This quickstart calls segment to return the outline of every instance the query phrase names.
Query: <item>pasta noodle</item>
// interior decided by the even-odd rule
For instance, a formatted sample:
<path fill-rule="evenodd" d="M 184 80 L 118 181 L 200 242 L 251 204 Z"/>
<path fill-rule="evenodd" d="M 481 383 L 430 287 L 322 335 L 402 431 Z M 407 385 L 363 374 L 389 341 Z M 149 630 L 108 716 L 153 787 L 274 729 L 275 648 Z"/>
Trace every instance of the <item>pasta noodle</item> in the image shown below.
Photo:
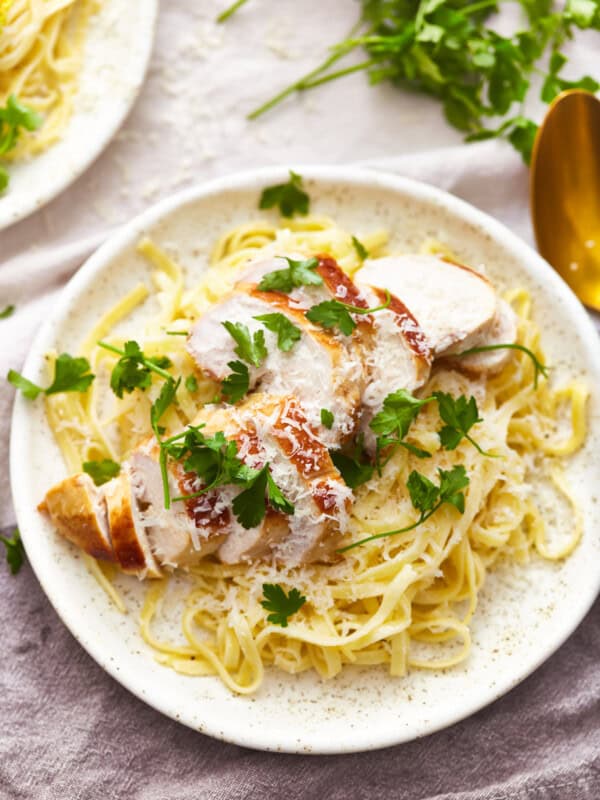
<path fill-rule="evenodd" d="M 434 454 L 426 464 L 400 448 L 376 477 L 358 489 L 352 511 L 350 536 L 354 539 L 408 525 L 416 518 L 405 487 L 409 473 L 416 468 L 433 478 L 436 470 L 463 463 L 470 478 L 463 515 L 446 505 L 415 529 L 393 537 L 379 539 L 352 550 L 335 564 L 288 567 L 268 562 L 230 566 L 208 559 L 189 569 L 179 633 L 171 627 L 169 636 L 157 632 L 172 591 L 171 577 L 149 584 L 141 616 L 141 635 L 161 663 L 185 675 L 217 675 L 232 691 L 247 695 L 257 690 L 268 664 L 293 674 L 313 669 L 323 678 L 332 678 L 347 665 L 385 665 L 392 676 L 404 676 L 409 669 L 444 669 L 464 661 L 470 651 L 470 625 L 487 572 L 502 558 L 523 562 L 535 555 L 555 561 L 571 554 L 583 532 L 582 515 L 563 475 L 564 459 L 577 451 L 585 440 L 587 387 L 575 380 L 557 386 L 545 380 L 535 390 L 531 361 L 517 351 L 499 375 L 486 380 L 441 367 L 435 369 L 422 393 L 474 394 L 484 421 L 478 427 L 479 444 L 501 456 L 486 459 L 464 440 L 454 451 L 441 450 L 436 432 L 440 424 L 434 404 L 425 405 L 410 430 L 413 442 Z M 258 254 L 290 252 L 309 256 L 322 251 L 330 253 L 350 275 L 361 265 L 349 234 L 326 217 L 287 220 L 283 228 L 261 221 L 236 227 L 216 242 L 210 267 L 198 285 L 185 290 L 181 268 L 153 242 L 143 239 L 138 250 L 151 262 L 159 312 L 136 338 L 147 352 L 169 355 L 177 374 L 187 375 L 194 369 L 181 337 L 167 335 L 167 329 L 186 331 L 194 319 L 231 289 L 242 266 Z M 116 305 L 96 326 L 82 348 L 97 375 L 93 390 L 81 397 L 58 395 L 48 400 L 49 421 L 71 469 L 92 455 L 124 458 L 149 434 L 148 411 L 158 387 L 117 400 L 106 388 L 114 357 L 93 344 L 98 337 L 110 336 L 112 344 L 123 344 L 113 327 L 147 299 L 138 287 Z M 285 628 L 269 623 L 260 604 L 263 583 L 277 583 L 300 590 L 308 600 Z M 572 528 L 563 533 L 559 542 L 548 543 L 543 509 L 532 486 L 533 475 L 572 507 Z M 193 394 L 181 383 L 178 390 L 179 405 L 165 417 L 168 435 L 192 421 L 199 403 L 212 399 L 216 386 L 203 378 Z M 527 292 L 521 288 L 506 295 L 519 318 L 518 341 L 543 358 Z M 360 233 L 360 239 L 373 257 L 386 254 L 388 246 L 387 232 Z M 447 252 L 441 243 L 428 241 L 422 248 L 428 252 Z"/>
<path fill-rule="evenodd" d="M 97 7 L 97 0 L 3 0 L 0 4 L 0 106 L 4 105 L 10 95 L 14 95 L 24 104 L 40 113 L 45 121 L 40 129 L 33 133 L 23 133 L 15 148 L 2 156 L 8 160 L 18 160 L 39 154 L 60 138 L 72 114 L 80 69 L 88 20 Z"/>

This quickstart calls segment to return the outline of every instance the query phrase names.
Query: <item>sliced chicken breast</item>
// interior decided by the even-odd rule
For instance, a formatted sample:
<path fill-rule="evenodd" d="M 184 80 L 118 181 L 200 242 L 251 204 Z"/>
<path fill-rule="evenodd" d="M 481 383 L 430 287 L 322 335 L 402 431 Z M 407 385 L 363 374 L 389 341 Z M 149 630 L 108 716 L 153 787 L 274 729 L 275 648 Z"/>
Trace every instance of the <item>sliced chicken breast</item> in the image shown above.
<path fill-rule="evenodd" d="M 94 558 L 112 562 L 116 561 L 110 537 L 107 516 L 107 511 L 103 493 L 93 482 L 89 475 L 82 473 L 67 478 L 50 489 L 38 509 L 48 515 L 59 533 Z"/>
<path fill-rule="evenodd" d="M 188 341 L 188 350 L 199 367 L 214 380 L 222 381 L 231 371 L 228 363 L 239 358 L 235 353 L 236 343 L 222 323 L 228 321 L 246 324 L 251 335 L 258 330 L 264 330 L 268 355 L 260 367 L 249 366 L 251 390 L 258 387 L 260 391 L 280 395 L 293 394 L 301 402 L 311 424 L 316 427 L 327 446 L 334 446 L 349 438 L 355 430 L 358 418 L 363 371 L 358 354 L 333 333 L 311 323 L 306 319 L 304 311 L 327 297 L 338 287 L 351 282 L 332 260 L 321 259 L 319 268 L 325 274 L 323 287 L 302 287 L 289 295 L 278 292 L 260 292 L 257 286 L 263 274 L 280 268 L 287 262 L 276 259 L 254 265 L 243 277 L 231 295 L 204 315 L 195 325 Z M 278 348 L 276 333 L 267 330 L 254 316 L 280 312 L 301 331 L 301 337 L 287 353 Z M 334 422 L 330 430 L 321 425 L 321 409 L 327 409 L 333 414 Z M 305 297 L 312 292 L 312 300 Z"/>
<path fill-rule="evenodd" d="M 494 337 L 509 332 L 508 313 L 499 299 L 491 282 L 478 272 L 447 259 L 431 255 L 406 255 L 368 261 L 355 277 L 358 286 L 366 284 L 389 290 L 400 298 L 414 316 L 423 331 L 436 358 L 467 349 L 477 344 L 490 343 Z M 481 371 L 498 368 L 507 354 L 494 353 L 471 362 L 471 369 Z"/>
<path fill-rule="evenodd" d="M 139 510 L 136 488 L 131 476 L 129 467 L 125 466 L 118 477 L 105 484 L 103 488 L 106 504 L 111 538 L 114 552 L 121 569 L 128 574 L 136 574 L 142 577 L 160 577 L 161 572 L 153 553 L 148 536 L 147 526 Z"/>

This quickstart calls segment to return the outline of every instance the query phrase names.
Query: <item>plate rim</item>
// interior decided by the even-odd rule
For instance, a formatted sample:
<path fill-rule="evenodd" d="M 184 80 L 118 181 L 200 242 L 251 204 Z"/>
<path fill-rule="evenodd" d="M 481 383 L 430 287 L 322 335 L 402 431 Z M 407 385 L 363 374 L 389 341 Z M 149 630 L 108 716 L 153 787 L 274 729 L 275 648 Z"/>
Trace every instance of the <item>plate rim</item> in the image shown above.
<path fill-rule="evenodd" d="M 541 256 L 502 223 L 458 197 L 429 184 L 374 168 L 301 164 L 293 168 L 308 181 L 338 182 L 368 189 L 378 187 L 442 207 L 454 217 L 471 225 L 508 249 L 520 259 L 531 276 L 551 283 L 553 292 L 568 310 L 567 318 L 576 325 L 585 342 L 585 360 L 594 384 L 600 386 L 600 353 L 598 333 L 584 307 L 563 280 Z M 499 680 L 494 687 L 459 712 L 440 715 L 421 732 L 373 736 L 369 727 L 364 734 L 347 731 L 348 742 L 322 742 L 315 747 L 291 735 L 276 742 L 261 730 L 237 731 L 235 723 L 204 721 L 200 732 L 223 741 L 259 750 L 317 755 L 365 752 L 404 743 L 434 733 L 469 717 L 499 699 L 528 677 L 556 652 L 573 633 L 587 614 L 600 591 L 600 566 L 595 579 L 556 637 L 525 669 L 515 670 L 507 681 Z M 141 234 L 145 228 L 159 222 L 166 215 L 195 200 L 233 190 L 248 190 L 287 180 L 288 167 L 272 166 L 246 170 L 198 184 L 161 200 L 136 216 L 109 237 L 85 262 L 64 287 L 52 313 L 38 332 L 30 348 L 23 370 L 27 372 L 36 366 L 41 344 L 47 339 L 56 318 L 62 317 L 80 288 Z M 135 696 L 159 712 L 197 731 L 198 726 L 184 719 L 165 703 L 144 693 L 118 668 L 118 663 L 107 659 L 102 647 L 84 635 L 70 615 L 68 606 L 47 587 L 42 560 L 36 558 L 33 534 L 20 527 L 26 549 L 29 536 L 32 556 L 28 555 L 29 562 L 47 598 L 67 628 L 98 665 Z M 21 427 L 27 424 L 28 404 L 24 397 L 16 396 L 13 409 L 10 444 L 10 479 L 18 525 L 21 502 L 22 486 L 18 443 Z"/>
<path fill-rule="evenodd" d="M 32 198 L 31 202 L 22 204 L 16 211 L 10 211 L 10 204 L 7 205 L 8 211 L 3 213 L 0 205 L 0 231 L 8 229 L 39 211 L 65 191 L 89 169 L 111 143 L 131 112 L 145 83 L 151 60 L 156 34 L 159 9 L 159 0 L 143 0 L 141 7 L 143 8 L 145 21 L 143 43 L 139 49 L 140 58 L 137 63 L 136 81 L 120 112 L 111 116 L 103 135 L 94 140 L 93 145 L 84 151 L 85 155 L 75 159 L 73 167 L 63 173 L 62 178 L 56 182 L 50 190 L 42 195 Z M 10 200 L 10 187 L 3 199 Z M 37 155 L 35 159 L 42 158 L 46 151 Z M 71 122 L 71 118 L 67 124 L 66 132 Z"/>

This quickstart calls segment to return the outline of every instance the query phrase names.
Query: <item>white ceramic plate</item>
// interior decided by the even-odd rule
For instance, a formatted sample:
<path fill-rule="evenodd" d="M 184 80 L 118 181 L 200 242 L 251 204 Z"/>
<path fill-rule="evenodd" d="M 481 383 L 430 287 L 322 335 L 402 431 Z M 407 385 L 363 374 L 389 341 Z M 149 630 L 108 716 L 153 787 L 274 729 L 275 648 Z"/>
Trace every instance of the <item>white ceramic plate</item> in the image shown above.
<path fill-rule="evenodd" d="M 132 612 L 124 616 L 115 611 L 72 547 L 58 537 L 35 509 L 46 489 L 66 472 L 45 420 L 41 401 L 30 403 L 19 396 L 14 409 L 11 449 L 12 486 L 18 519 L 30 562 L 51 602 L 74 635 L 103 668 L 145 702 L 196 730 L 249 747 L 297 752 L 330 753 L 378 748 L 422 736 L 462 719 L 499 697 L 537 668 L 571 633 L 591 606 L 600 586 L 600 530 L 597 512 L 600 441 L 600 360 L 597 335 L 584 310 L 567 287 L 538 255 L 495 221 L 450 195 L 405 179 L 355 169 L 302 167 L 315 213 L 327 213 L 356 234 L 384 225 L 392 231 L 395 246 L 415 249 L 428 235 L 442 239 L 467 263 L 485 266 L 500 286 L 527 286 L 532 292 L 544 342 L 557 381 L 573 375 L 587 379 L 592 388 L 589 437 L 585 448 L 573 461 L 569 475 L 585 517 L 585 536 L 573 556 L 561 565 L 534 560 L 527 566 L 508 565 L 495 571 L 485 585 L 473 626 L 473 653 L 464 665 L 444 672 L 414 672 L 404 679 L 391 679 L 383 669 L 347 668 L 339 678 L 324 683 L 312 673 L 294 677 L 271 669 L 255 698 L 233 696 L 216 678 L 186 678 L 156 664 L 138 634 L 135 611 L 142 593 L 137 579 L 123 579 Z M 259 216 L 257 201 L 261 187 L 285 180 L 285 170 L 271 169 L 224 178 L 164 201 L 130 223 L 98 251 L 68 284 L 54 313 L 36 339 L 23 372 L 31 379 L 43 381 L 43 356 L 48 349 L 74 351 L 94 320 L 140 279 L 148 281 L 149 267 L 134 251 L 140 234 L 149 234 L 181 260 L 191 284 L 204 271 L 214 238 L 234 224 Z M 142 312 L 152 313 L 152 300 Z"/>
<path fill-rule="evenodd" d="M 69 186 L 92 163 L 111 140 L 129 112 L 142 85 L 151 54 L 159 0 L 103 0 L 96 14 L 91 17 L 86 41 L 79 89 L 75 102 L 74 113 L 60 141 L 43 153 L 29 161 L 8 165 L 11 178 L 9 188 L 0 198 L 0 230 L 16 222 L 40 208 Z"/>

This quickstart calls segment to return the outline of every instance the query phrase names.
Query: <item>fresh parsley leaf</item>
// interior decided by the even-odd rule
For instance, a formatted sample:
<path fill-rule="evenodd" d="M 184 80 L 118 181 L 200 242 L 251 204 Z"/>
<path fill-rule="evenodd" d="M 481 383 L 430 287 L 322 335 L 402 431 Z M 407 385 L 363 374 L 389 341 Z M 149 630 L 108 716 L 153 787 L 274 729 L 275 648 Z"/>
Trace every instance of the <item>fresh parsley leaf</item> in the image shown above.
<path fill-rule="evenodd" d="M 287 514 L 294 514 L 294 506 L 285 497 L 270 475 L 268 462 L 263 468 L 251 476 L 246 483 L 247 488 L 234 498 L 232 507 L 237 519 L 244 528 L 249 529 L 256 527 L 263 521 L 266 513 L 266 503 L 267 497 L 273 508 Z"/>
<path fill-rule="evenodd" d="M 310 198 L 303 188 L 302 177 L 291 170 L 289 172 L 290 178 L 288 182 L 267 188 L 262 192 L 259 204 L 259 209 L 269 209 L 277 206 L 280 212 L 283 217 L 292 217 L 296 214 L 305 215 L 309 213 Z"/>
<path fill-rule="evenodd" d="M 334 464 L 340 473 L 344 481 L 350 488 L 354 489 L 367 482 L 372 478 L 374 471 L 374 467 L 369 461 L 364 448 L 364 435 L 360 434 L 355 443 L 352 453 L 348 454 L 332 449 L 328 451 Z"/>
<path fill-rule="evenodd" d="M 522 345 L 514 343 L 507 343 L 505 344 L 497 344 L 474 347 L 460 353 L 453 357 L 463 357 L 478 353 L 492 351 L 502 349 L 512 349 L 523 352 L 529 357 L 533 364 L 534 368 L 534 388 L 537 388 L 540 375 L 548 379 L 549 367 L 540 362 L 536 355 L 528 348 Z"/>
<path fill-rule="evenodd" d="M 27 398 L 34 401 L 41 392 L 49 395 L 61 392 L 86 392 L 95 377 L 90 371 L 90 364 L 86 358 L 76 358 L 64 353 L 57 357 L 55 362 L 53 383 L 45 389 L 33 383 L 17 372 L 11 369 L 7 375 L 7 380 Z"/>
<path fill-rule="evenodd" d="M 466 396 L 462 395 L 455 399 L 448 393 L 437 391 L 433 395 L 437 401 L 440 416 L 445 425 L 438 433 L 442 446 L 447 450 L 454 450 L 464 437 L 483 455 L 489 455 L 474 441 L 469 432 L 474 425 L 483 421 L 479 416 L 476 400 L 472 395 L 467 401 Z"/>
<path fill-rule="evenodd" d="M 5 168 L 0 165 L 0 195 L 5 192 L 8 187 L 10 180 L 9 174 Z"/>
<path fill-rule="evenodd" d="M 41 392 L 45 390 L 27 379 L 15 370 L 10 369 L 7 375 L 7 380 L 28 399 L 35 400 Z"/>
<path fill-rule="evenodd" d="M 440 503 L 453 504 L 462 515 L 464 512 L 464 494 L 462 490 L 466 488 L 470 482 L 463 465 L 458 465 L 447 471 L 438 468 L 438 472 L 440 479 Z"/>
<path fill-rule="evenodd" d="M 266 583 L 262 586 L 264 599 L 261 602 L 262 607 L 271 613 L 267 616 L 267 621 L 280 626 L 284 628 L 288 626 L 288 620 L 294 614 L 305 604 L 306 598 L 296 588 L 292 588 L 287 595 L 285 591 L 279 584 L 270 584 Z"/>
<path fill-rule="evenodd" d="M 132 339 L 125 343 L 123 351 L 102 341 L 97 343 L 100 347 L 121 356 L 115 365 L 111 374 L 110 387 L 117 397 L 122 398 L 124 393 L 130 393 L 137 389 L 144 391 L 151 385 L 152 380 L 151 373 L 157 374 L 165 380 L 172 380 L 172 376 L 164 370 L 172 365 L 167 356 L 148 357 L 144 354 L 138 343 Z"/>
<path fill-rule="evenodd" d="M 541 98 L 544 102 L 549 103 L 560 93 L 566 90 L 579 88 L 595 94 L 600 88 L 600 84 L 595 80 L 589 76 L 585 76 L 575 81 L 571 81 L 561 78 L 559 74 L 568 59 L 561 53 L 555 50 L 551 57 L 549 65 L 549 72 L 543 85 L 541 91 Z M 596 5 L 596 9 L 600 9 L 600 5 Z M 580 4 L 579 9 L 583 9 Z"/>
<path fill-rule="evenodd" d="M 439 485 L 434 484 L 430 479 L 416 471 L 411 472 L 407 481 L 407 486 L 412 503 L 415 509 L 420 512 L 420 516 L 414 523 L 402 528 L 373 535 L 362 539 L 338 550 L 342 553 L 377 539 L 389 537 L 413 530 L 433 515 L 444 504 L 453 505 L 462 515 L 465 507 L 464 489 L 468 486 L 470 482 L 463 465 L 457 465 L 450 470 L 438 469 Z"/>
<path fill-rule="evenodd" d="M 82 466 L 84 472 L 90 475 L 96 486 L 100 486 L 107 482 L 111 479 L 119 475 L 121 467 L 118 463 L 110 459 L 85 461 Z"/>
<path fill-rule="evenodd" d="M 395 436 L 399 439 L 403 439 L 407 434 L 412 423 L 423 406 L 432 401 L 432 397 L 421 399 L 415 397 L 403 388 L 387 395 L 383 402 L 382 410 L 374 416 L 369 427 L 377 434 L 385 436 Z"/>
<path fill-rule="evenodd" d="M 316 271 L 319 265 L 318 258 L 312 258 L 304 260 L 296 260 L 286 257 L 284 257 L 288 264 L 287 268 L 276 270 L 266 274 L 261 280 L 258 286 L 259 291 L 279 291 L 285 293 L 289 293 L 295 288 L 305 285 L 323 285 L 323 279 Z"/>
<path fill-rule="evenodd" d="M 90 365 L 88 360 L 83 357 L 73 357 L 66 353 L 63 353 L 56 358 L 55 367 L 54 379 L 52 383 L 44 392 L 48 395 L 63 392 L 73 391 L 78 392 L 86 392 L 96 376 L 90 372 Z"/>
<path fill-rule="evenodd" d="M 440 496 L 440 489 L 431 481 L 425 476 L 418 472 L 413 470 L 410 474 L 406 485 L 409 491 L 413 507 L 424 515 L 432 509 L 438 501 Z"/>
<path fill-rule="evenodd" d="M 15 306 L 11 304 L 12 305 L 7 305 L 0 313 L 0 319 L 5 319 L 9 317 L 13 314 L 15 310 Z M 1 192 L 1 187 L 0 190 Z"/>
<path fill-rule="evenodd" d="M 306 318 L 313 322 L 318 324 L 327 329 L 337 327 L 343 335 L 350 335 L 356 327 L 356 323 L 350 314 L 366 315 L 388 308 L 391 302 L 391 295 L 386 290 L 386 302 L 373 308 L 362 308 L 346 304 L 336 300 L 332 300 L 324 301 L 310 308 L 306 313 Z"/>
<path fill-rule="evenodd" d="M 230 375 L 222 381 L 221 388 L 222 395 L 228 403 L 232 404 L 236 403 L 245 396 L 249 389 L 249 371 L 247 366 L 241 361 L 232 361 L 227 363 L 232 371 Z"/>
<path fill-rule="evenodd" d="M 14 94 L 9 96 L 5 106 L 0 108 L 0 155 L 6 154 L 16 146 L 18 140 L 22 129 L 29 131 L 33 131 L 40 127 L 42 123 L 42 117 L 31 108 L 21 103 Z"/>
<path fill-rule="evenodd" d="M 293 515 L 295 510 L 294 506 L 284 495 L 273 479 L 269 470 L 267 468 L 267 495 L 270 505 L 276 510 L 289 515 Z"/>
<path fill-rule="evenodd" d="M 259 367 L 268 354 L 265 344 L 264 332 L 261 330 L 256 331 L 251 337 L 248 327 L 242 323 L 235 323 L 225 320 L 222 324 L 237 344 L 237 346 L 234 351 L 241 359 L 254 366 Z"/>
<path fill-rule="evenodd" d="M 176 381 L 171 377 L 163 383 L 158 397 L 152 404 L 150 414 L 151 424 L 157 438 L 160 439 L 159 421 L 168 408 L 175 400 L 177 390 L 181 382 L 181 377 Z"/>
<path fill-rule="evenodd" d="M 362 243 L 354 236 L 352 236 L 352 243 L 357 253 L 357 254 L 361 261 L 365 260 L 369 257 L 369 253 Z"/>
<path fill-rule="evenodd" d="M 321 422 L 326 429 L 332 429 L 334 422 L 334 414 L 330 410 L 323 408 L 320 411 L 320 416 Z"/>
<path fill-rule="evenodd" d="M 25 556 L 25 552 L 18 527 L 10 539 L 0 535 L 0 541 L 2 541 L 5 547 L 5 553 L 6 561 L 10 569 L 11 575 L 16 575 L 21 569 Z"/>
<path fill-rule="evenodd" d="M 198 382 L 196 377 L 192 374 L 191 374 L 185 378 L 185 386 L 188 392 L 193 393 L 198 390 Z"/>
<path fill-rule="evenodd" d="M 284 352 L 290 351 L 296 342 L 301 339 L 301 330 L 290 321 L 284 314 L 276 312 L 262 315 L 255 316 L 254 319 L 261 322 L 269 330 L 277 334 L 277 347 Z"/>

